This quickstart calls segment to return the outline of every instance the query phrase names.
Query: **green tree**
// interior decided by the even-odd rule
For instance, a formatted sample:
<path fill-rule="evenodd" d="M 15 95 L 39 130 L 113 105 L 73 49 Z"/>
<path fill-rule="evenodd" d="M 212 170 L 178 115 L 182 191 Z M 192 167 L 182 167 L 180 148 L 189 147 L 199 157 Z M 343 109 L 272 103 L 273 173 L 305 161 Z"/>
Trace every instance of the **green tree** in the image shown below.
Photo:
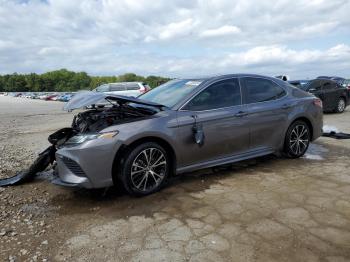
<path fill-rule="evenodd" d="M 140 81 L 144 81 L 144 77 L 136 75 L 137 74 L 131 73 L 127 73 L 122 75 L 121 75 L 117 77 L 117 82 L 131 82 Z"/>
<path fill-rule="evenodd" d="M 152 88 L 156 87 L 164 83 L 169 81 L 171 79 L 157 76 L 148 76 L 147 78 L 146 76 L 145 82 Z"/>
<path fill-rule="evenodd" d="M 102 84 L 117 82 L 132 82 L 137 81 L 146 83 L 153 88 L 170 80 L 171 79 L 157 76 L 151 76 L 145 77 L 132 73 L 128 73 L 118 76 L 90 76 L 85 72 L 75 72 L 63 69 L 53 71 L 40 74 L 31 73 L 29 74 L 18 74 L 16 73 L 0 76 L 0 91 L 16 92 L 31 91 L 35 92 L 54 91 L 74 91 L 91 89 L 91 90 Z"/>

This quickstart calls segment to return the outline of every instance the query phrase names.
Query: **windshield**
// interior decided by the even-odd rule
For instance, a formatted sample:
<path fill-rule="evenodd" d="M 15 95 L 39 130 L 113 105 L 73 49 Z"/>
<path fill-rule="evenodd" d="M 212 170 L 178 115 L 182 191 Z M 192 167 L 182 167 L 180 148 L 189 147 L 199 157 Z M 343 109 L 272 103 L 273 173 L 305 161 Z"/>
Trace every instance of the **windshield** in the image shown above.
<path fill-rule="evenodd" d="M 138 98 L 160 104 L 164 105 L 170 108 L 178 103 L 190 93 L 199 85 L 202 83 L 202 80 L 173 80 L 159 86 L 140 96 Z"/>

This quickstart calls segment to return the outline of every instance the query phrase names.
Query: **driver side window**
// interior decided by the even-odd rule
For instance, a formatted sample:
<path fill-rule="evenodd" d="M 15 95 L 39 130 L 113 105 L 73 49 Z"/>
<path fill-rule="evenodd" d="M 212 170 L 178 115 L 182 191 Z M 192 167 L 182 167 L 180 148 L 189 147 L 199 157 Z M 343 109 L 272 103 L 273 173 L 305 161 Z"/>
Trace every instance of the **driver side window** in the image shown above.
<path fill-rule="evenodd" d="M 239 83 L 238 79 L 234 78 L 234 79 L 223 80 L 213 84 L 205 89 L 191 100 L 183 109 L 191 111 L 199 111 L 216 109 L 234 106 L 241 105 L 241 95 Z"/>

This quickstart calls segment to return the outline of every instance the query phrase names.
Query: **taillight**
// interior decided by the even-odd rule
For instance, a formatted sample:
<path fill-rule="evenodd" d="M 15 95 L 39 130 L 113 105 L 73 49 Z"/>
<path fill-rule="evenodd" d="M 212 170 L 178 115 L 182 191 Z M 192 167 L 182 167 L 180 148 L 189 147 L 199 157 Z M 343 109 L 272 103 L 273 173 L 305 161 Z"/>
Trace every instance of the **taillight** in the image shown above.
<path fill-rule="evenodd" d="M 141 94 L 143 94 L 149 91 L 150 89 L 147 85 L 142 87 L 139 89 L 139 90 Z"/>
<path fill-rule="evenodd" d="M 350 90 L 350 85 L 346 87 L 348 88 L 346 89 Z"/>
<path fill-rule="evenodd" d="M 314 99 L 313 104 L 321 108 L 323 108 L 323 104 L 321 99 Z"/>
<path fill-rule="evenodd" d="M 141 94 L 148 92 L 147 91 L 145 87 L 141 87 L 139 90 Z"/>

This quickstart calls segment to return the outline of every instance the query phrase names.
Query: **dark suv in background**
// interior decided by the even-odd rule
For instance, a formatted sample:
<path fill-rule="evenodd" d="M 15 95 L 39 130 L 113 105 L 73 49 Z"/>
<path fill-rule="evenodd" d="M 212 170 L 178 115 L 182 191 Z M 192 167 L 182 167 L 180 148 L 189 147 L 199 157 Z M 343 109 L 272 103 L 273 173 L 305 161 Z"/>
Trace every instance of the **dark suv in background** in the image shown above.
<path fill-rule="evenodd" d="M 311 81 L 306 85 L 299 87 L 302 89 L 313 94 L 321 99 L 323 103 L 323 108 L 325 112 L 332 112 L 343 113 L 350 101 L 350 95 L 347 88 L 342 84 L 343 82 L 338 79 L 333 79 L 329 77 L 325 77 L 323 78 L 319 77 Z"/>

